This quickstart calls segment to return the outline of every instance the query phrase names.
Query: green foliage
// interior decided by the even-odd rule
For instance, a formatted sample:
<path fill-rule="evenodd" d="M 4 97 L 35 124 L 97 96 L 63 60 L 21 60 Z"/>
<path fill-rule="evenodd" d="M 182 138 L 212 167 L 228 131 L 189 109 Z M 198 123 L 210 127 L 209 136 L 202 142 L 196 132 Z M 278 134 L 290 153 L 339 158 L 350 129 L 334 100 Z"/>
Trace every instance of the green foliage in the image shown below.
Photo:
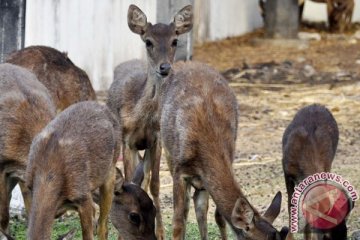
<path fill-rule="evenodd" d="M 53 226 L 52 235 L 51 239 L 56 239 L 61 236 L 67 233 L 72 229 L 76 229 L 74 240 L 78 240 L 82 239 L 81 234 L 81 228 L 79 219 L 76 213 L 66 217 L 56 220 Z M 11 224 L 10 222 L 12 236 L 13 236 L 18 240 L 26 240 L 26 223 L 24 220 L 12 219 Z M 200 239 L 200 236 L 197 223 L 188 222 L 186 232 L 186 239 L 195 240 Z M 218 227 L 215 223 L 209 223 L 208 228 L 209 240 L 216 240 L 220 239 L 220 235 Z M 109 225 L 109 240 L 117 240 L 117 232 L 110 222 Z M 172 228 L 170 223 L 171 221 L 169 218 L 169 222 L 165 223 L 166 233 L 167 239 L 171 239 L 171 234 Z M 228 229 L 229 240 L 234 239 L 230 229 Z"/>

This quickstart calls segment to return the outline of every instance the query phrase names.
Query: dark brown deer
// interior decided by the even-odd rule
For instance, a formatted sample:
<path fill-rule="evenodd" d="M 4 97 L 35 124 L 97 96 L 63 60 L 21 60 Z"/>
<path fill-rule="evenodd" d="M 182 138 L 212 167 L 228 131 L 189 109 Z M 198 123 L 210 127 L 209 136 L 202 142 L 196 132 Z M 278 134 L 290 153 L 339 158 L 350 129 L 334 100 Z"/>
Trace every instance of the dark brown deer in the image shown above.
<path fill-rule="evenodd" d="M 310 0 L 318 3 L 325 3 L 327 6 L 327 11 L 329 27 L 330 31 L 335 32 L 343 32 L 349 29 L 351 25 L 352 17 L 355 4 L 353 0 Z M 264 20 L 265 18 L 265 6 L 266 0 L 259 0 L 260 12 Z M 305 4 L 305 0 L 299 0 L 299 21 L 301 21 Z"/>
<path fill-rule="evenodd" d="M 291 199 L 294 192 L 294 187 L 307 177 L 316 173 L 326 172 L 330 172 L 333 160 L 336 152 L 339 136 L 337 124 L 330 111 L 323 106 L 314 104 L 303 108 L 296 114 L 293 120 L 284 132 L 282 143 L 283 147 L 283 160 L 282 160 L 285 179 L 288 195 L 289 223 L 290 219 Z M 305 234 L 305 239 L 346 239 L 346 225 L 345 232 L 342 230 L 343 237 L 332 238 L 329 234 L 316 233 L 312 233 L 308 225 Z M 288 239 L 292 239 L 292 235 L 289 234 Z M 331 238 L 323 238 L 326 236 Z"/>
<path fill-rule="evenodd" d="M 329 25 L 330 27 L 330 31 L 335 32 L 343 32 L 350 29 L 353 13 L 354 7 L 355 5 L 354 0 L 332 0 L 327 3 L 328 18 Z"/>
<path fill-rule="evenodd" d="M 110 217 L 112 223 L 119 232 L 119 240 L 156 240 L 155 229 L 155 225 L 156 209 L 148 195 L 140 186 L 141 182 L 137 182 L 133 179 L 132 183 L 115 184 L 115 194 L 111 210 Z M 143 176 L 143 172 L 139 174 Z"/>
<path fill-rule="evenodd" d="M 160 23 L 153 25 L 147 21 L 147 17 L 139 8 L 134 5 L 130 5 L 128 12 L 128 24 L 131 31 L 139 35 L 146 45 L 147 55 L 147 63 L 136 60 L 121 64 L 115 69 L 114 76 L 114 81 L 110 87 L 107 105 L 119 118 L 123 134 L 123 149 L 125 176 L 127 182 L 131 180 L 136 166 L 139 161 L 138 150 L 145 150 L 144 160 L 144 170 L 145 174 L 142 186 L 146 190 L 150 183 L 150 190 L 153 197 L 155 206 L 157 210 L 156 225 L 156 234 L 159 239 L 164 239 L 164 231 L 160 211 L 159 188 L 159 173 L 161 149 L 159 144 L 159 99 L 161 95 L 161 86 L 166 82 L 171 70 L 178 41 L 178 36 L 191 30 L 193 17 L 191 6 L 186 6 L 175 15 L 174 21 L 167 25 Z"/>
<path fill-rule="evenodd" d="M 66 53 L 63 53 L 53 48 L 42 46 L 31 46 L 15 52 L 7 56 L 7 62 L 26 68 L 35 74 L 39 81 L 43 83 L 48 89 L 58 110 L 62 111 L 67 107 L 77 102 L 89 100 L 96 100 L 96 96 L 90 81 L 86 73 L 71 62 Z"/>
<path fill-rule="evenodd" d="M 184 239 L 187 214 L 189 209 L 189 190 L 192 185 L 196 190 L 208 192 L 216 204 L 217 212 L 232 226 L 238 239 L 252 239 L 256 240 L 275 239 L 281 239 L 280 234 L 271 224 L 280 212 L 281 194 L 277 194 L 272 204 L 263 216 L 250 204 L 242 192 L 235 179 L 232 167 L 237 133 L 238 117 L 238 105 L 235 95 L 221 75 L 213 69 L 202 63 L 177 63 L 173 74 L 163 87 L 162 112 L 160 126 L 162 143 L 168 164 L 173 177 L 173 201 L 174 206 L 173 225 L 173 239 Z M 201 209 L 202 202 L 207 202 L 207 194 L 203 194 L 195 202 L 195 207 Z"/>
<path fill-rule="evenodd" d="M 0 64 L 0 162 L 0 231 L 9 234 L 9 205 L 11 197 L 11 193 L 16 184 L 19 183 L 25 203 L 26 210 L 29 210 L 30 204 L 30 196 L 28 191 L 24 184 L 24 178 L 28 155 L 31 143 L 36 134 L 38 134 L 55 115 L 55 108 L 48 90 L 37 79 L 34 74 L 21 67 L 10 64 Z"/>
<path fill-rule="evenodd" d="M 112 201 L 115 181 L 115 166 L 119 153 L 120 129 L 118 121 L 108 108 L 97 103 L 85 101 L 75 104 L 63 111 L 42 130 L 35 138 L 32 143 L 29 155 L 29 161 L 26 172 L 26 183 L 32 193 L 32 203 L 30 213 L 28 231 L 28 240 L 50 239 L 52 224 L 57 213 L 64 208 L 76 210 L 79 214 L 81 223 L 83 239 L 93 239 L 93 202 L 91 193 L 100 187 L 100 212 L 98 230 L 99 239 L 107 239 L 107 223 Z"/>
<path fill-rule="evenodd" d="M 155 230 L 155 222 L 156 210 L 151 199 L 149 197 L 147 193 L 140 187 L 144 174 L 140 166 L 139 166 L 131 183 L 125 183 L 125 180 L 120 169 L 116 168 L 116 178 L 114 192 L 115 196 L 114 196 L 110 213 L 110 218 L 112 223 L 119 232 L 119 240 L 139 240 L 144 239 L 154 240 L 156 239 Z M 100 200 L 99 190 L 96 190 L 92 195 L 95 203 L 99 204 Z"/>

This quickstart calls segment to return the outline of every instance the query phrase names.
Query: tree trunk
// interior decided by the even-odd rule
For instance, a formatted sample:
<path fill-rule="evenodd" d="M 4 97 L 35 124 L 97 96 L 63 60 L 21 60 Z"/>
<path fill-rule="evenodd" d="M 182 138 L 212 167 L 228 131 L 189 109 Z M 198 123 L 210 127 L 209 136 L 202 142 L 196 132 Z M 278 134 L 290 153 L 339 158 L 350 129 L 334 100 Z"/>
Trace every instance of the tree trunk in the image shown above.
<path fill-rule="evenodd" d="M 265 25 L 266 31 L 265 36 L 268 38 L 273 38 L 277 39 L 281 38 L 288 39 L 293 39 L 297 38 L 298 29 L 299 25 L 299 18 L 298 20 L 299 13 L 298 0 L 267 0 L 265 4 Z"/>
<path fill-rule="evenodd" d="M 13 51 L 20 49 L 24 47 L 25 25 L 25 12 L 26 0 L 0 0 L 0 58 L 0 62 L 4 62 L 7 55 Z"/>

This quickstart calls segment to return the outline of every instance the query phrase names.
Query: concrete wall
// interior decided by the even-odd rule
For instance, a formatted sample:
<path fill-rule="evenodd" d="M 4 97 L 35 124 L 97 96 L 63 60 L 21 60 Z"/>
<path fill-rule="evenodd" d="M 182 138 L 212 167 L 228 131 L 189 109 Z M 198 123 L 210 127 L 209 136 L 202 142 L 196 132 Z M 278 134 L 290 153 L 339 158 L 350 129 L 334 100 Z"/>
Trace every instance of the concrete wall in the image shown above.
<path fill-rule="evenodd" d="M 34 45 L 48 45 L 67 52 L 74 63 L 84 69 L 88 74 L 96 90 L 103 90 L 108 88 L 112 81 L 113 77 L 113 70 L 114 66 L 123 61 L 133 58 L 142 58 L 145 54 L 143 44 L 139 36 L 132 33 L 127 26 L 127 14 L 128 6 L 133 3 L 140 7 L 144 11 L 147 16 L 149 21 L 156 22 L 156 0 L 118 0 L 114 1 L 106 0 L 60 0 L 27 0 L 26 27 L 25 46 Z"/>
<path fill-rule="evenodd" d="M 112 82 L 114 67 L 121 62 L 134 58 L 145 58 L 144 45 L 138 36 L 132 33 L 128 28 L 126 19 L 128 6 L 133 3 L 139 6 L 147 15 L 150 22 L 170 22 L 175 11 L 179 10 L 181 6 L 190 3 L 194 3 L 195 9 L 195 24 L 193 32 L 193 38 L 195 42 L 213 41 L 246 33 L 263 25 L 260 15 L 257 0 L 142 0 L 27 0 L 25 45 L 48 45 L 67 52 L 73 61 L 87 72 L 96 90 L 106 90 Z M 326 20 L 326 4 L 319 4 L 307 1 L 305 7 L 304 18 L 312 20 Z M 360 0 L 356 0 L 356 6 L 354 17 L 354 21 L 360 21 Z M 191 44 L 186 44 L 185 50 L 191 51 Z M 167 13 L 160 13 L 167 9 L 172 9 Z M 186 41 L 191 39 L 188 34 Z"/>
<path fill-rule="evenodd" d="M 263 23 L 259 12 L 258 1 L 254 0 L 228 0 L 224 1 L 214 0 L 195 0 L 195 19 L 194 38 L 195 42 L 199 43 L 207 41 L 212 41 L 243 34 L 251 31 L 256 28 L 261 27 Z"/>

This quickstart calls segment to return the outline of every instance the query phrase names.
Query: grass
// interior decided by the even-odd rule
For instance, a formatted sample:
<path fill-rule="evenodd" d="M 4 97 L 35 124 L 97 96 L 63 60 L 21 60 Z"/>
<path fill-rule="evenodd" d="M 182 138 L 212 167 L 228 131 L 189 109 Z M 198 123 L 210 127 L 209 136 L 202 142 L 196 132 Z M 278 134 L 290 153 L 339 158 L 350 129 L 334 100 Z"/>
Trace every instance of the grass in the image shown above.
<path fill-rule="evenodd" d="M 71 230 L 75 228 L 76 232 L 74 240 L 82 239 L 81 234 L 81 228 L 79 219 L 76 213 L 58 220 L 56 220 L 53 226 L 52 235 L 51 239 L 58 239 L 58 237 L 63 235 Z M 14 236 L 16 240 L 26 240 L 26 223 L 24 220 L 12 219 L 10 223 L 12 236 Z M 200 236 L 198 228 L 197 223 L 188 222 L 187 226 L 186 237 L 185 239 L 189 239 L 194 240 L 200 239 Z M 213 223 L 209 223 L 208 228 L 209 240 L 215 240 L 220 239 L 220 234 L 217 225 Z M 109 240 L 117 240 L 117 232 L 115 228 L 109 223 Z M 165 227 L 167 239 L 171 239 L 171 232 L 172 228 L 170 223 L 165 223 Z M 234 239 L 230 230 L 228 229 L 229 240 Z"/>

